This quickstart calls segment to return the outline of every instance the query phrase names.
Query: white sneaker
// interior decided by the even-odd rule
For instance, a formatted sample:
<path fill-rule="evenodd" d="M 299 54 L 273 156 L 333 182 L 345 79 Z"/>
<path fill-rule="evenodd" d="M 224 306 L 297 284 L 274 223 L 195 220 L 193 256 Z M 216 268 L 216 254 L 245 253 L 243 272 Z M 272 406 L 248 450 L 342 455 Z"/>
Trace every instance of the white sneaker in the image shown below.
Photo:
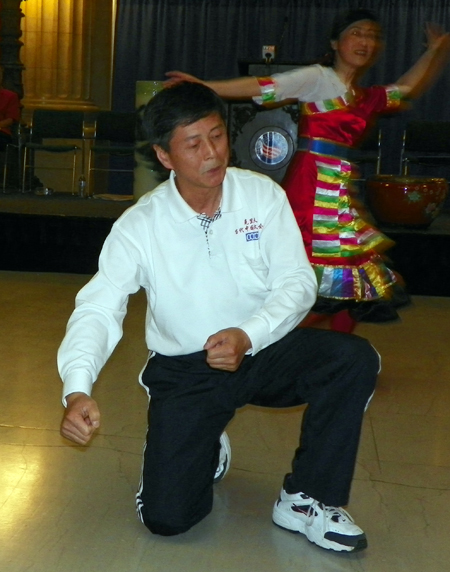
<path fill-rule="evenodd" d="M 219 460 L 214 479 L 214 483 L 217 483 L 223 479 L 227 473 L 229 469 L 231 460 L 231 446 L 229 438 L 225 430 L 220 437 L 220 444 L 221 446 Z"/>
<path fill-rule="evenodd" d="M 273 523 L 287 530 L 304 534 L 312 542 L 326 549 L 338 551 L 358 551 L 367 548 L 367 540 L 365 534 L 354 522 L 350 515 L 344 509 L 324 505 L 303 493 L 289 494 L 282 489 L 279 498 L 274 505 L 273 514 Z"/>

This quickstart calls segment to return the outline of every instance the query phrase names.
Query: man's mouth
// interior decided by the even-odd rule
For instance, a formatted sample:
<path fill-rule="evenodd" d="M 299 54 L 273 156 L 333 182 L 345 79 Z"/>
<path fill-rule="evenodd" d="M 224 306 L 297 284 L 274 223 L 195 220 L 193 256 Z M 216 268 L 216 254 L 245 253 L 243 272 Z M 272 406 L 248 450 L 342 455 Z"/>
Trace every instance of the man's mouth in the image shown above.
<path fill-rule="evenodd" d="M 220 171 L 222 166 L 220 164 L 216 165 L 211 167 L 211 165 L 203 170 L 203 174 L 214 174 Z"/>

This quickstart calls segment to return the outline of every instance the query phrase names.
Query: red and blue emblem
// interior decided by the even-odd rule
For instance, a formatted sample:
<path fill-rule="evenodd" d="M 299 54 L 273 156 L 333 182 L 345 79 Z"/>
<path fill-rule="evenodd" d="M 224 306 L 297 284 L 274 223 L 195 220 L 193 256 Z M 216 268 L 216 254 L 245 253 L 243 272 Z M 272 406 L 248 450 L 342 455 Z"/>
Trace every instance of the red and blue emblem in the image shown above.
<path fill-rule="evenodd" d="M 269 130 L 261 133 L 254 143 L 254 149 L 256 157 L 259 161 L 265 165 L 275 166 L 278 165 L 284 161 L 289 153 L 289 145 L 285 136 L 278 131 Z"/>

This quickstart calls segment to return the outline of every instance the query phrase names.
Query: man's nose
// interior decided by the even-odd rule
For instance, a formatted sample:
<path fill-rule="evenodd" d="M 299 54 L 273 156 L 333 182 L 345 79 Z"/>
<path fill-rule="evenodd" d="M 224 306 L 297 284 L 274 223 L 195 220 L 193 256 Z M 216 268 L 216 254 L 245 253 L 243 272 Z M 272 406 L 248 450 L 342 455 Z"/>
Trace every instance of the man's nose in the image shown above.
<path fill-rule="evenodd" d="M 217 152 L 215 145 L 209 140 L 206 140 L 204 146 L 204 154 L 205 158 L 209 158 L 214 157 L 216 156 Z"/>

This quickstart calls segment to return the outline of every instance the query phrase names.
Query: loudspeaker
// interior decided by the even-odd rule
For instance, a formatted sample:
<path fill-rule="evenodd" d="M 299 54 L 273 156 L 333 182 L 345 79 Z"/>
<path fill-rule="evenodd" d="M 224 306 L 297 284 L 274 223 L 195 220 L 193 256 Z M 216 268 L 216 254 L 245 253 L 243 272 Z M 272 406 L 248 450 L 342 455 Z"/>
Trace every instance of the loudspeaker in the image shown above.
<path fill-rule="evenodd" d="M 265 108 L 257 105 L 252 102 L 230 102 L 228 108 L 228 126 L 231 150 L 231 165 L 245 169 L 256 171 L 267 175 L 280 184 L 297 146 L 297 138 L 298 122 L 300 113 L 298 105 L 294 104 L 273 108 Z"/>

